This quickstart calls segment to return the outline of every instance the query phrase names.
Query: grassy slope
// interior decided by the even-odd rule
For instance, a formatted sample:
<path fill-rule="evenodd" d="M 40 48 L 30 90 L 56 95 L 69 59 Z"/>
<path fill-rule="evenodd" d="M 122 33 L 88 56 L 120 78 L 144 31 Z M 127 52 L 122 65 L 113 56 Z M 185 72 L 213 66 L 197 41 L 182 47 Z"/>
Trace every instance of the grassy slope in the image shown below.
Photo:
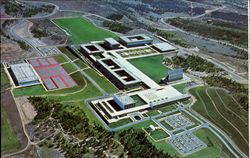
<path fill-rule="evenodd" d="M 157 56 L 153 56 L 138 58 L 129 60 L 130 63 L 132 64 L 144 73 L 151 78 L 157 83 L 159 83 L 161 78 L 165 77 L 168 70 L 171 70 L 162 64 L 163 56 L 159 55 L 155 55 Z"/>
<path fill-rule="evenodd" d="M 179 92 L 184 93 L 184 89 L 188 86 L 187 83 L 181 83 L 183 84 L 179 84 L 172 86 L 179 91 Z"/>
<path fill-rule="evenodd" d="M 70 52 L 66 47 L 58 47 L 59 50 L 66 55 L 72 60 L 74 60 L 78 58 Z"/>
<path fill-rule="evenodd" d="M 59 62 L 57 63 L 61 63 L 68 62 L 68 60 L 62 55 L 54 55 L 53 57 Z"/>
<path fill-rule="evenodd" d="M 60 27 L 65 30 L 70 34 L 70 38 L 76 43 L 87 42 L 99 40 L 102 40 L 107 37 L 113 37 L 117 38 L 117 35 L 111 32 L 95 26 L 92 22 L 88 20 L 81 17 L 74 17 L 70 18 L 63 18 L 53 19 L 52 21 L 58 25 Z"/>
<path fill-rule="evenodd" d="M 248 152 L 248 146 L 241 136 L 232 125 L 229 124 L 218 112 L 215 108 L 212 102 L 206 93 L 206 89 L 209 87 L 201 87 L 197 88 L 194 88 L 190 90 L 191 94 L 192 94 L 198 99 L 196 103 L 192 106 L 193 109 L 206 118 L 212 122 L 216 125 L 221 129 L 226 132 L 239 147 L 241 149 L 246 153 Z M 222 113 L 223 109 L 224 111 L 226 109 L 220 106 L 222 106 L 218 100 L 218 96 L 217 98 L 213 98 L 214 100 L 214 102 L 221 113 L 224 114 L 223 116 L 230 120 L 231 120 L 227 114 L 226 116 L 224 112 Z M 245 127 L 241 125 L 237 125 L 240 123 L 235 120 L 234 122 L 232 119 L 232 124 L 237 127 L 242 126 L 243 129 L 238 129 L 241 131 L 247 131 L 246 127 Z M 229 95 L 225 93 L 224 93 L 224 95 Z"/>
<path fill-rule="evenodd" d="M 9 120 L 8 120 L 6 112 L 2 108 L 1 106 L 1 153 L 8 152 L 10 152 L 16 149 L 17 147 L 18 142 L 16 136 L 16 135 L 11 127 Z"/>
<path fill-rule="evenodd" d="M 115 93 L 119 92 L 119 89 L 117 88 L 103 76 L 101 76 L 92 69 L 86 69 L 88 70 L 84 70 L 88 75 L 92 77 L 92 79 L 94 79 L 103 89 L 109 93 Z"/>
<path fill-rule="evenodd" d="M 3 68 L 1 66 L 1 90 L 0 88 L 1 91 L 7 89 L 11 87 L 11 85 L 8 77 Z"/>
<path fill-rule="evenodd" d="M 86 68 L 88 66 L 82 62 L 84 61 L 81 61 L 80 59 L 73 62 L 81 69 Z"/>
<path fill-rule="evenodd" d="M 68 63 L 61 65 L 68 73 L 69 73 L 73 72 L 77 70 L 75 66 L 73 65 L 71 64 L 73 63 Z"/>

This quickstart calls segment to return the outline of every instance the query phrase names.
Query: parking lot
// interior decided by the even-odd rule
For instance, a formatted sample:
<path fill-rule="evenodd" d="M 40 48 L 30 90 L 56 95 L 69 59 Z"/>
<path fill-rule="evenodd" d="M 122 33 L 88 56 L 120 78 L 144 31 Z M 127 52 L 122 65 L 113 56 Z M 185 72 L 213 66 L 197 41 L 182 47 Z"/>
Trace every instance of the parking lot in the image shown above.
<path fill-rule="evenodd" d="M 171 145 L 183 156 L 185 156 L 191 154 L 204 148 L 206 148 L 207 145 L 199 139 L 194 135 L 191 133 L 187 133 L 173 137 L 169 139 L 168 140 Z"/>
<path fill-rule="evenodd" d="M 60 54 L 61 53 L 59 49 L 56 48 L 58 47 L 50 46 L 48 47 L 41 47 L 39 48 L 43 54 L 45 56 L 49 56 L 57 54 Z"/>
<path fill-rule="evenodd" d="M 176 113 L 178 114 L 171 115 L 167 117 L 164 118 L 164 119 L 169 125 L 175 129 L 182 128 L 182 127 L 186 127 L 194 125 L 195 123 L 190 120 L 190 119 L 186 117 L 181 113 Z"/>

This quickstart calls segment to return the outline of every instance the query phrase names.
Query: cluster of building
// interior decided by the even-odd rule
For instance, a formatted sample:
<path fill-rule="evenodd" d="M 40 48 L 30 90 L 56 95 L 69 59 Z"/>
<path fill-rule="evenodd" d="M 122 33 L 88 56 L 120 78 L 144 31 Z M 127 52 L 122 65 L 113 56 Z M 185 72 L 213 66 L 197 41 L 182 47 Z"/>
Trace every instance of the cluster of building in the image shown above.
<path fill-rule="evenodd" d="M 121 90 L 141 85 L 147 89 L 128 93 L 126 92 L 95 100 L 90 103 L 92 107 L 107 124 L 129 117 L 129 114 L 140 111 L 142 113 L 148 110 L 173 103 L 178 101 L 182 101 L 190 98 L 189 94 L 182 94 L 170 85 L 162 86 L 157 83 L 138 69 L 124 58 L 121 56 L 120 51 L 129 50 L 137 48 L 148 48 L 153 49 L 159 53 L 173 52 L 177 52 L 177 49 L 171 45 L 165 42 L 157 43 L 153 43 L 152 39 L 145 35 L 141 34 L 139 35 L 123 36 L 116 40 L 112 38 L 107 38 L 103 41 L 84 44 L 80 45 L 79 51 L 84 59 L 90 61 L 94 68 L 101 72 L 103 74 L 114 84 Z M 183 78 L 183 69 L 178 69 L 169 72 L 163 80 L 165 83 Z"/>

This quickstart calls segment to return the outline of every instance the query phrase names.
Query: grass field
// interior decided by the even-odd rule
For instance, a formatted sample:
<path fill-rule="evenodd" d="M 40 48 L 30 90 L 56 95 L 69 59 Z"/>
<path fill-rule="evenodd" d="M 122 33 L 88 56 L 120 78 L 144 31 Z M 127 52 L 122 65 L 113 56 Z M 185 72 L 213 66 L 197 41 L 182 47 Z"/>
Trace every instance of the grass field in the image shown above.
<path fill-rule="evenodd" d="M 247 145 L 248 137 L 248 130 L 246 122 L 243 121 L 245 120 L 240 119 L 241 114 L 237 112 L 238 116 L 231 113 L 230 109 L 229 111 L 227 105 L 229 105 L 228 100 L 224 100 L 220 98 L 229 97 L 231 97 L 226 92 L 222 93 L 216 93 L 216 89 L 205 86 L 205 87 L 194 88 L 190 90 L 191 94 L 195 96 L 197 98 L 197 102 L 192 106 L 193 109 L 198 112 L 198 113 L 212 122 L 216 125 L 226 133 L 227 133 L 243 152 L 248 153 L 248 143 Z M 237 110 L 237 106 L 236 102 L 232 103 Z"/>
<path fill-rule="evenodd" d="M 161 112 L 167 112 L 177 108 L 178 107 L 174 104 L 170 105 L 168 105 L 159 109 Z"/>
<path fill-rule="evenodd" d="M 138 95 L 131 96 L 131 98 L 136 102 L 135 105 L 135 106 L 139 106 L 144 105 L 147 103 L 143 101 Z"/>
<path fill-rule="evenodd" d="M 173 127 L 168 124 L 165 120 L 164 120 L 160 122 L 163 126 L 169 130 L 173 130 Z"/>
<path fill-rule="evenodd" d="M 101 76 L 96 72 L 92 69 L 88 69 L 83 71 L 85 72 L 95 80 L 106 92 L 111 93 L 115 93 L 119 92 L 119 89 L 112 84 L 111 82 L 106 79 L 106 77 L 102 76 Z"/>
<path fill-rule="evenodd" d="M 11 87 L 11 85 L 8 77 L 4 70 L 2 64 L 1 67 L 1 89 L 0 90 L 2 91 Z"/>
<path fill-rule="evenodd" d="M 108 125 L 110 128 L 114 128 L 119 127 L 121 126 L 129 123 L 133 121 L 129 118 L 125 118 L 127 119 L 123 119 L 113 123 L 111 123 Z"/>
<path fill-rule="evenodd" d="M 55 55 L 53 56 L 58 62 L 59 63 L 69 62 L 67 58 L 66 58 L 62 55 Z"/>
<path fill-rule="evenodd" d="M 68 63 L 60 65 L 69 73 L 76 71 L 78 69 L 73 65 L 71 64 L 73 63 Z"/>
<path fill-rule="evenodd" d="M 156 140 L 158 140 L 166 138 L 169 136 L 163 129 L 155 129 L 154 131 L 150 132 L 150 136 Z"/>
<path fill-rule="evenodd" d="M 184 93 L 184 89 L 189 86 L 188 85 L 187 83 L 181 83 L 183 84 L 179 84 L 172 86 L 181 93 Z"/>
<path fill-rule="evenodd" d="M 73 54 L 65 47 L 58 47 L 59 50 L 66 55 L 72 60 L 74 60 L 78 58 Z"/>
<path fill-rule="evenodd" d="M 128 60 L 128 61 L 140 70 L 145 74 L 152 79 L 157 83 L 159 83 L 161 79 L 162 78 L 166 77 L 167 71 L 171 70 L 162 64 L 163 58 L 163 56 L 161 55 L 155 55 L 157 56 L 152 56 L 139 58 L 133 59 Z"/>
<path fill-rule="evenodd" d="M 74 62 L 80 69 L 87 68 L 87 66 L 84 62 L 79 59 L 79 60 L 74 61 Z"/>
<path fill-rule="evenodd" d="M 14 151 L 17 147 L 18 142 L 17 139 L 16 135 L 13 130 L 7 117 L 7 115 L 3 108 L 1 106 L 1 153 Z"/>
<path fill-rule="evenodd" d="M 71 38 L 73 42 L 78 43 L 94 41 L 98 40 L 102 40 L 107 37 L 112 37 L 117 38 L 118 36 L 114 33 L 104 29 L 100 28 L 96 26 L 90 21 L 81 17 L 74 17 L 70 18 L 63 18 L 53 19 L 52 21 L 58 26 L 66 32 L 67 32 L 67 35 Z"/>

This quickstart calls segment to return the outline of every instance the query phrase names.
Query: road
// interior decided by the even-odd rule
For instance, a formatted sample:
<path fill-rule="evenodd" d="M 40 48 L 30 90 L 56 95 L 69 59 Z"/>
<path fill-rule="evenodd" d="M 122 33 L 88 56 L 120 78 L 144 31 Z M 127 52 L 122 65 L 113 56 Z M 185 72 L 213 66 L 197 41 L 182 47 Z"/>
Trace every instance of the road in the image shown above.
<path fill-rule="evenodd" d="M 37 19 L 46 18 L 51 16 L 57 13 L 59 9 L 59 8 L 60 7 L 55 4 L 47 2 L 35 1 L 30 1 L 16 0 L 17 3 L 32 3 L 44 5 L 51 5 L 55 7 L 53 11 L 51 13 L 44 15 L 39 16 L 25 17 L 4 17 L 6 18 L 2 17 L 0 19 L 3 20 L 12 20 L 17 19 L 15 20 L 26 19 L 26 20 Z"/>

